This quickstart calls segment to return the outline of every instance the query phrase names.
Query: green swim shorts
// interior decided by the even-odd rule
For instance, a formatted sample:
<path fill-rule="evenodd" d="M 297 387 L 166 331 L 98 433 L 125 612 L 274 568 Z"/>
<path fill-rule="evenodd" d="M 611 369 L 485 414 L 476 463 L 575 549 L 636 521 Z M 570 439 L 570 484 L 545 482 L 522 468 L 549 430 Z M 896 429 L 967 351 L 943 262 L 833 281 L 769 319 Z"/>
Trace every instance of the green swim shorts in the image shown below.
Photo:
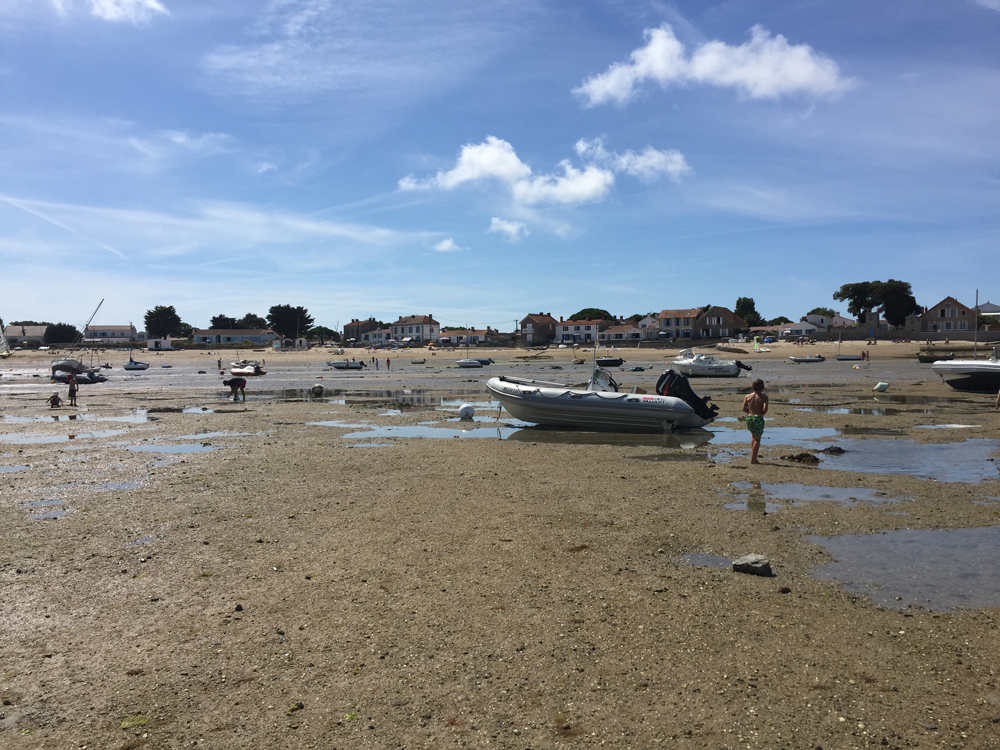
<path fill-rule="evenodd" d="M 752 435 L 758 437 L 763 434 L 765 421 L 763 416 L 750 415 L 746 417 L 746 424 L 748 429 Z"/>

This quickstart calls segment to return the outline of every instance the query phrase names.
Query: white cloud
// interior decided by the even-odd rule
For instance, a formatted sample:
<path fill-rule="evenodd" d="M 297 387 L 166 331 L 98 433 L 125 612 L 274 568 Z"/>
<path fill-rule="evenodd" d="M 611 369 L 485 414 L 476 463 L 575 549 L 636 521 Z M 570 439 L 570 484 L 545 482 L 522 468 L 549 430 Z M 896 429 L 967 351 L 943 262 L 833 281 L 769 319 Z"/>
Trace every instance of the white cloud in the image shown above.
<path fill-rule="evenodd" d="M 648 146 L 641 154 L 630 151 L 620 154 L 607 152 L 599 139 L 592 141 L 581 140 L 576 145 L 577 154 L 590 162 L 581 169 L 564 160 L 558 165 L 561 173 L 535 175 L 530 167 L 520 160 L 510 143 L 489 135 L 483 143 L 464 145 L 453 168 L 422 180 L 410 174 L 399 181 L 400 190 L 451 189 L 470 182 L 495 179 L 509 187 L 515 203 L 524 206 L 544 204 L 576 204 L 600 201 L 606 197 L 615 183 L 615 174 L 623 172 L 647 182 L 653 181 L 664 173 L 675 181 L 692 170 L 678 151 L 659 151 Z"/>
<path fill-rule="evenodd" d="M 596 162 L 609 165 L 615 172 L 623 172 L 635 177 L 648 184 L 654 182 L 661 176 L 665 175 L 675 182 L 693 171 L 681 152 L 674 150 L 659 151 L 648 145 L 640 154 L 628 149 L 624 154 L 610 153 L 605 149 L 600 138 L 592 140 L 581 139 L 574 147 L 580 156 Z"/>
<path fill-rule="evenodd" d="M 186 131 L 179 131 L 167 130 L 162 133 L 164 138 L 187 151 L 200 156 L 214 155 L 230 153 L 234 150 L 229 144 L 233 141 L 229 135 L 221 133 L 206 133 L 193 136 Z"/>
<path fill-rule="evenodd" d="M 997 11 L 1000 11 L 1000 0 L 971 0 L 976 4 L 989 9 Z"/>
<path fill-rule="evenodd" d="M 530 233 L 527 226 L 524 223 L 517 221 L 504 220 L 497 217 L 492 217 L 488 231 L 505 234 L 509 242 L 516 242 L 525 237 Z"/>
<path fill-rule="evenodd" d="M 104 20 L 115 22 L 129 22 L 137 24 L 149 21 L 155 15 L 169 15 L 169 12 L 160 0 L 85 0 L 89 7 L 91 14 Z M 58 15 L 66 16 L 77 0 L 51 0 L 51 4 Z"/>
<path fill-rule="evenodd" d="M 851 87 L 852 82 L 842 77 L 835 62 L 804 44 L 791 45 L 783 35 L 772 36 L 761 24 L 750 29 L 750 40 L 739 46 L 732 46 L 720 41 L 712 41 L 701 45 L 688 56 L 668 23 L 657 28 L 645 30 L 646 45 L 633 51 L 628 62 L 613 63 L 606 72 L 587 79 L 573 92 L 584 97 L 588 106 L 608 103 L 625 104 L 634 97 L 639 86 L 647 80 L 655 81 L 665 88 L 674 83 L 682 85 L 692 83 L 732 88 L 749 97 L 775 99 L 784 95 L 801 94 L 819 96 L 837 94 Z"/>
<path fill-rule="evenodd" d="M 434 251 L 445 253 L 460 251 L 462 248 L 456 244 L 452 238 L 448 238 L 435 244 L 433 247 Z"/>

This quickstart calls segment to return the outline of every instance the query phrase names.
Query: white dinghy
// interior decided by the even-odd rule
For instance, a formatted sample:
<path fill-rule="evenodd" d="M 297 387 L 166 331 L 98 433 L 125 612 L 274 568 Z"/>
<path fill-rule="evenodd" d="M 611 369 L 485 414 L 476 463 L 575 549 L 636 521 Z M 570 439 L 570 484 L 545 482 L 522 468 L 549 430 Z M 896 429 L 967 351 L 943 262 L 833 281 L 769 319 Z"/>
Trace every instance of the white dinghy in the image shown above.
<path fill-rule="evenodd" d="M 721 360 L 714 355 L 703 353 L 696 354 L 690 349 L 686 349 L 679 352 L 678 356 L 671 361 L 670 365 L 679 372 L 689 377 L 740 377 L 742 370 L 751 371 L 752 367 L 737 360 Z"/>
<path fill-rule="evenodd" d="M 486 382 L 487 391 L 515 418 L 542 425 L 617 431 L 669 431 L 676 427 L 691 428 L 704 426 L 714 420 L 718 409 L 693 393 L 684 375 L 672 370 L 665 371 L 657 383 L 656 395 L 618 392 L 618 385 L 607 371 L 596 367 L 586 388 L 575 388 L 564 384 L 506 376 L 492 378 Z"/>

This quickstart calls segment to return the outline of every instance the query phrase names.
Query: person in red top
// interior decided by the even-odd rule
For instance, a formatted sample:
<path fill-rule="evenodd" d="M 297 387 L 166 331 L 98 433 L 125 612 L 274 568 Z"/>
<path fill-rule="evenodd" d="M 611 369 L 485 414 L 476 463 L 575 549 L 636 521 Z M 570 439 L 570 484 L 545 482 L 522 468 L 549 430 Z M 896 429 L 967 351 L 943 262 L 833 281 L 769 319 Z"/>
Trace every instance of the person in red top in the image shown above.
<path fill-rule="evenodd" d="M 230 387 L 234 403 L 238 400 L 240 394 L 242 394 L 243 400 L 245 403 L 245 389 L 247 382 L 245 378 L 235 377 L 224 381 L 222 385 Z"/>

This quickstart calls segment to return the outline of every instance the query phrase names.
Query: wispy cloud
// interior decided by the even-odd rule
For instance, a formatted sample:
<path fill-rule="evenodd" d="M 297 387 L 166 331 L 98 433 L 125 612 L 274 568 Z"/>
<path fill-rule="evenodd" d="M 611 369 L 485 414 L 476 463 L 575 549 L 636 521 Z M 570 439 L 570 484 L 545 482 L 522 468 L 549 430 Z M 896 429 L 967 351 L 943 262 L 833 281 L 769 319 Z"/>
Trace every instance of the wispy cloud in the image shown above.
<path fill-rule="evenodd" d="M 77 6 L 87 7 L 92 15 L 107 21 L 116 22 L 129 22 L 136 25 L 149 22 L 156 16 L 166 16 L 170 15 L 165 5 L 159 0 L 50 0 L 51 6 L 59 16 L 68 16 Z M 30 0 L 36 4 L 42 0 Z"/>
<path fill-rule="evenodd" d="M 498 233 L 504 234 L 510 242 L 517 242 L 528 235 L 529 231 L 527 225 L 522 222 L 501 219 L 498 217 L 492 217 L 488 231 Z"/>
<path fill-rule="evenodd" d="M 435 251 L 443 253 L 458 252 L 463 248 L 456 244 L 452 238 L 447 238 L 435 244 L 433 248 Z"/>
<path fill-rule="evenodd" d="M 516 32 L 518 19 L 531 2 L 513 0 L 494 7 L 459 3 L 436 4 L 420 0 L 398 0 L 390 5 L 369 3 L 363 0 L 271 0 L 262 16 L 247 31 L 247 42 L 218 45 L 202 58 L 202 66 L 213 85 L 229 93 L 256 98 L 301 98 L 324 92 L 337 92 L 342 97 L 362 98 L 376 97 L 385 103 L 387 93 L 404 102 L 428 90 L 439 90 L 469 75 L 477 66 L 494 54 L 504 38 Z"/>
<path fill-rule="evenodd" d="M 629 151 L 622 155 L 607 153 L 600 140 L 577 142 L 577 153 L 589 162 L 578 168 L 566 160 L 560 161 L 558 173 L 535 175 L 530 166 L 521 161 L 510 142 L 489 135 L 483 143 L 463 145 L 453 168 L 423 179 L 410 175 L 398 181 L 401 190 L 451 189 L 472 182 L 495 180 L 506 185 L 510 190 L 515 203 L 527 206 L 546 204 L 580 204 L 603 200 L 614 185 L 616 172 L 624 172 L 649 182 L 663 173 L 676 180 L 691 170 L 678 151 L 658 151 L 650 147 L 639 154 Z"/>
<path fill-rule="evenodd" d="M 716 40 L 700 45 L 689 56 L 668 23 L 645 31 L 646 45 L 633 51 L 628 62 L 613 63 L 606 72 L 587 79 L 573 92 L 584 98 L 588 106 L 610 103 L 623 105 L 630 101 L 644 82 L 653 81 L 665 88 L 673 84 L 701 84 L 735 89 L 749 98 L 774 99 L 787 95 L 800 94 L 816 96 L 835 95 L 851 88 L 852 82 L 842 77 L 836 62 L 804 44 L 793 45 L 781 34 L 773 36 L 760 24 L 750 29 L 750 39 L 738 47 Z"/>
<path fill-rule="evenodd" d="M 621 154 L 606 151 L 601 138 L 590 140 L 582 139 L 577 142 L 575 149 L 580 156 L 599 163 L 608 164 L 617 172 L 624 172 L 648 184 L 654 182 L 664 175 L 677 182 L 684 176 L 690 174 L 692 170 L 682 154 L 676 150 L 661 151 L 648 146 L 641 153 L 628 150 Z"/>
<path fill-rule="evenodd" d="M 976 4 L 989 9 L 1000 12 L 1000 0 L 971 0 Z"/>

